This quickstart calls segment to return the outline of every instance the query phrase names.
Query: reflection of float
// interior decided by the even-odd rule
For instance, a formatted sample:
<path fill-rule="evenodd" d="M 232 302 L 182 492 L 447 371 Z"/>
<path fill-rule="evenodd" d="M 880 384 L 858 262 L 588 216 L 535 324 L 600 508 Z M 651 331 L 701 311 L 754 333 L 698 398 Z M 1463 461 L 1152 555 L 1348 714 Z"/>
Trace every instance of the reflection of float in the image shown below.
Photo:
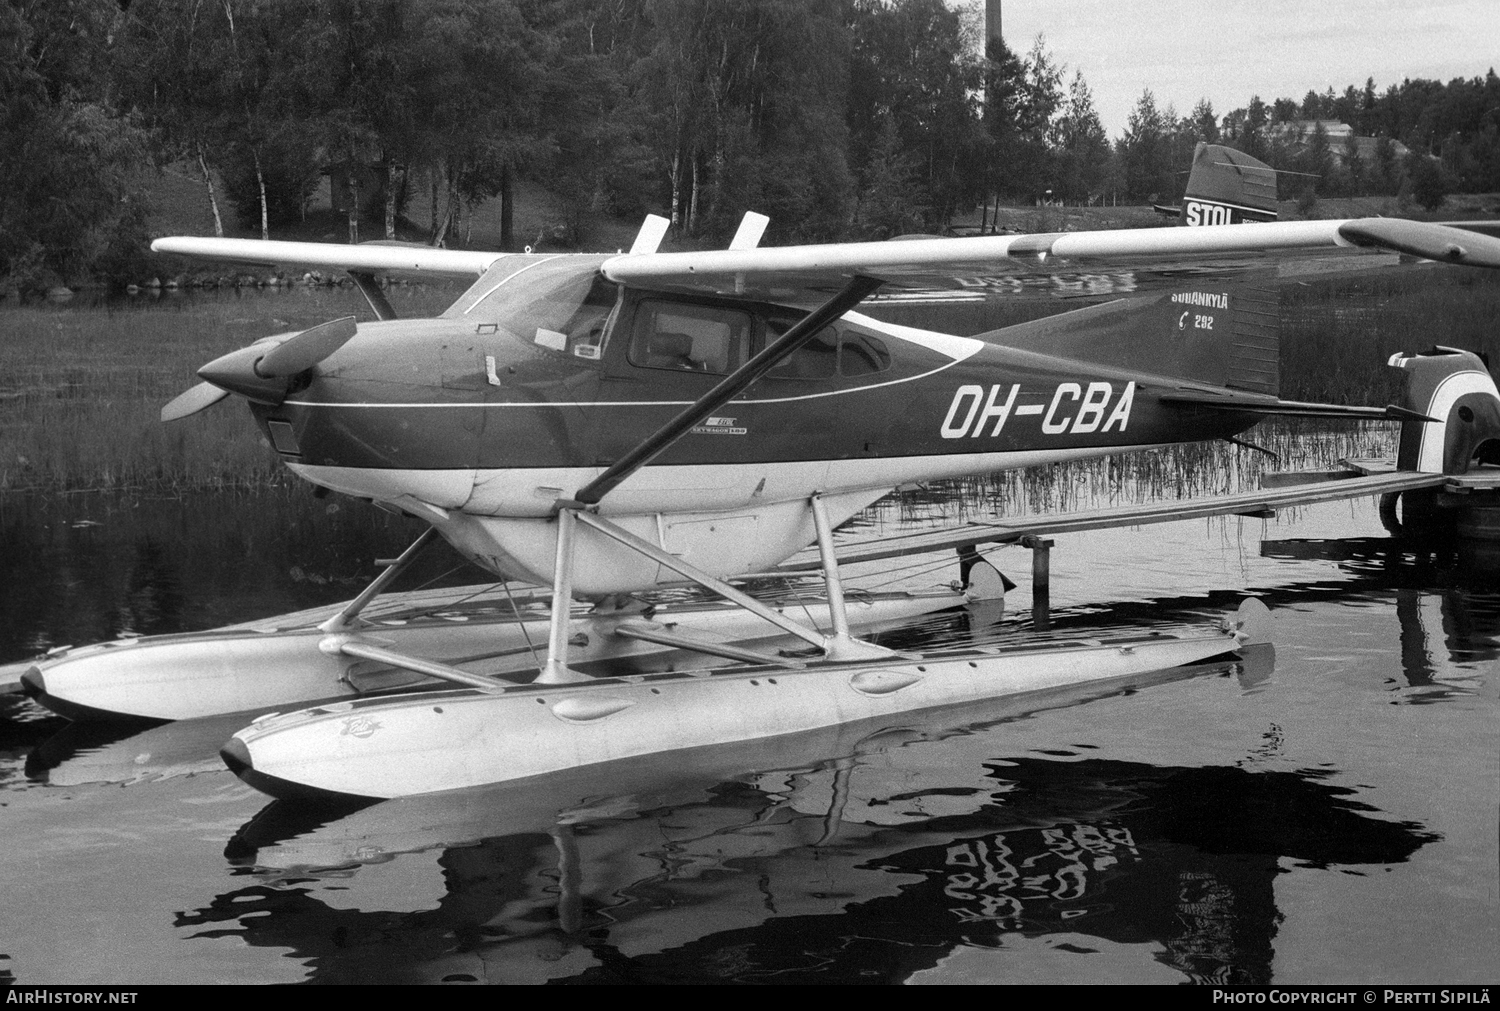
<path fill-rule="evenodd" d="M 321 824 L 278 802 L 239 831 L 228 855 L 261 879 L 180 917 L 179 925 L 220 924 L 213 932 L 309 959 L 315 980 L 634 981 L 896 981 L 937 964 L 959 946 L 998 946 L 1006 935 L 1082 934 L 1136 946 L 1192 980 L 1247 983 L 1267 981 L 1278 915 L 1272 883 L 1284 863 L 1399 863 L 1428 838 L 1412 826 L 1374 819 L 1319 774 L 1180 767 L 1088 759 L 1086 751 L 1008 758 L 997 726 L 1025 709 L 1012 701 L 877 729 L 844 726 L 797 737 L 617 764 L 589 778 L 570 772 L 526 783 L 383 802 Z M 429 885 L 421 900 L 392 911 L 380 889 L 361 891 L 360 877 L 405 865 Z M 1225 675 L 1238 666 L 1221 663 L 1185 673 Z M 1239 672 L 1238 691 L 1267 672 Z M 1077 695 L 1039 704 L 1076 704 Z M 320 898 L 323 882 L 339 890 Z"/>
<path fill-rule="evenodd" d="M 240 727 L 243 717 L 232 716 L 184 721 L 143 729 L 137 724 L 71 723 L 29 753 L 25 765 L 27 778 L 54 786 L 73 786 L 91 783 L 114 783 L 129 785 L 222 771 L 223 765 L 216 752 L 225 737 Z"/>

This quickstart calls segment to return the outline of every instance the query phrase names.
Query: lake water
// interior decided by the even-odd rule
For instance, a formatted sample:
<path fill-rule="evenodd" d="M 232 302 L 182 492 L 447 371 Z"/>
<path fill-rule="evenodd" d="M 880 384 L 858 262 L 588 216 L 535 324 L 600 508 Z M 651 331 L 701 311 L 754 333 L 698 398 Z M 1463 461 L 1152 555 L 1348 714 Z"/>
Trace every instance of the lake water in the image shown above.
<path fill-rule="evenodd" d="M 272 803 L 222 770 L 215 751 L 236 725 L 179 724 L 135 734 L 75 730 L 14 696 L 0 704 L 0 965 L 20 983 L 547 981 L 944 982 L 952 981 L 1405 982 L 1493 981 L 1496 948 L 1500 594 L 1488 577 L 1453 561 L 1392 551 L 1369 504 L 1343 502 L 1268 521 L 1232 519 L 1060 537 L 1053 553 L 1055 628 L 1169 625 L 1231 607 L 1248 590 L 1268 601 L 1279 622 L 1274 656 L 1173 674 L 1108 697 L 1000 703 L 901 722 L 723 749 L 447 799 L 391 802 L 328 821 Z M 224 623 L 349 595 L 374 554 L 390 554 L 410 531 L 370 511 L 282 491 L 163 500 L 101 497 L 4 501 L 5 661 L 55 643 Z M 920 622 L 899 639 L 908 646 L 975 634 L 1025 636 L 1029 556 L 1010 548 L 995 557 L 1021 584 L 1005 617 L 957 612 Z M 958 491 L 874 513 L 869 523 L 900 526 L 984 503 Z M 905 574 L 908 585 L 953 578 L 952 564 L 935 558 L 935 571 Z"/>
<path fill-rule="evenodd" d="M 898 721 L 702 751 L 448 797 L 389 802 L 351 813 L 307 811 L 271 802 L 224 771 L 215 752 L 237 726 L 210 720 L 139 731 L 74 728 L 14 696 L 0 699 L 0 974 L 19 983 L 322 982 L 1181 982 L 1493 983 L 1500 938 L 1500 583 L 1476 552 L 1439 556 L 1403 552 L 1384 536 L 1372 501 L 1291 510 L 1272 520 L 1232 518 L 1058 537 L 1052 556 L 1054 629 L 1153 627 L 1206 619 L 1255 593 L 1277 616 L 1276 647 L 1236 662 L 1166 673 L 1114 694 L 1005 701 Z M 0 498 L 0 663 L 56 645 L 224 624 L 348 597 L 417 531 L 408 521 L 298 488 L 164 498 L 128 494 Z M 1224 447 L 1067 468 L 910 494 L 864 514 L 855 533 L 895 530 L 984 514 L 1087 507 L 1140 497 L 1227 491 L 1254 480 L 1263 457 Z M 903 646 L 1029 635 L 1030 554 L 1014 547 L 993 557 L 1019 584 L 1006 613 L 960 611 L 934 616 L 887 639 Z M 1301 467 L 1386 447 L 1377 432 L 1340 436 L 1279 432 L 1257 438 Z M 869 583 L 921 586 L 956 578 L 956 563 L 941 557 Z M 475 579 L 437 552 L 408 581 Z"/>

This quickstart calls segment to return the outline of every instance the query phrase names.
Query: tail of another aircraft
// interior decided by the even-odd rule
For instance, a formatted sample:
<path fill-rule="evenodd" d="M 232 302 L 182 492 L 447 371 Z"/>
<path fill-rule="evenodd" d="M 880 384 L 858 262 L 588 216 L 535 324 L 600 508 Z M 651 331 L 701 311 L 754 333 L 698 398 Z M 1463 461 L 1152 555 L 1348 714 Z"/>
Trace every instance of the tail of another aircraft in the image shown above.
<path fill-rule="evenodd" d="M 1159 213 L 1179 217 L 1181 225 L 1194 226 L 1273 221 L 1277 219 L 1277 184 L 1275 171 L 1260 161 L 1233 148 L 1201 142 L 1196 147 L 1182 207 L 1154 206 Z"/>
<path fill-rule="evenodd" d="M 1405 408 L 1435 421 L 1406 420 L 1402 423 L 1397 462 L 1399 469 L 1452 475 L 1465 474 L 1474 463 L 1500 463 L 1500 394 L 1485 362 L 1474 353 L 1436 346 L 1430 351 L 1413 355 L 1393 355 L 1388 364 L 1406 372 Z"/>

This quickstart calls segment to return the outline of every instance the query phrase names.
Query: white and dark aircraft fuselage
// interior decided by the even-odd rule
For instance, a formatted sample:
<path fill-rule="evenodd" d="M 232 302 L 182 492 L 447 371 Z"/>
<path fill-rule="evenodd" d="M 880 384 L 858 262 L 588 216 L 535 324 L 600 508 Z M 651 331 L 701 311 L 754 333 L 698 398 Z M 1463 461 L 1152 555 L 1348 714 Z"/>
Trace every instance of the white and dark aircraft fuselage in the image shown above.
<path fill-rule="evenodd" d="M 598 271 L 604 256 L 505 257 L 439 319 L 369 323 L 318 365 L 284 385 L 255 375 L 253 346 L 204 367 L 203 378 L 246 395 L 273 445 L 294 472 L 317 485 L 403 509 L 430 522 L 467 557 L 501 575 L 548 582 L 555 553 L 555 508 L 800 319 L 802 312 L 771 303 L 658 291 L 608 282 Z M 615 523 L 719 577 L 765 570 L 814 538 L 806 500 L 820 494 L 836 524 L 899 485 L 1233 434 L 1253 424 L 1256 416 L 1161 401 L 1186 381 L 1154 371 L 1068 359 L 976 339 L 894 325 L 850 312 L 623 482 L 597 508 Z M 604 538 L 585 534 L 579 541 L 573 592 L 587 596 L 643 589 L 678 576 Z M 1141 309 L 1179 345 L 1227 339 L 1229 295 L 1210 291 L 1189 307 L 1160 297 Z M 1086 309 L 1074 327 L 1119 326 L 1118 318 L 1095 323 Z"/>

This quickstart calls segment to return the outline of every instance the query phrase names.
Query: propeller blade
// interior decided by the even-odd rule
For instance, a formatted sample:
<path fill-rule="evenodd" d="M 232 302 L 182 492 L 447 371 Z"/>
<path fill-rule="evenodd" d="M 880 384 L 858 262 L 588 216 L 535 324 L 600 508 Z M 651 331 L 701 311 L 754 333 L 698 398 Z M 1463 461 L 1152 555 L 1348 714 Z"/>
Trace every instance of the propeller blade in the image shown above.
<path fill-rule="evenodd" d="M 262 358 L 255 366 L 255 373 L 264 378 L 293 376 L 317 365 L 340 348 L 357 333 L 355 317 L 349 316 L 330 321 L 304 331 L 284 341 Z"/>
<path fill-rule="evenodd" d="M 179 395 L 163 407 L 160 413 L 161 421 L 165 423 L 181 419 L 196 413 L 216 403 L 229 395 L 229 391 L 220 388 L 208 382 L 201 382 Z"/>

